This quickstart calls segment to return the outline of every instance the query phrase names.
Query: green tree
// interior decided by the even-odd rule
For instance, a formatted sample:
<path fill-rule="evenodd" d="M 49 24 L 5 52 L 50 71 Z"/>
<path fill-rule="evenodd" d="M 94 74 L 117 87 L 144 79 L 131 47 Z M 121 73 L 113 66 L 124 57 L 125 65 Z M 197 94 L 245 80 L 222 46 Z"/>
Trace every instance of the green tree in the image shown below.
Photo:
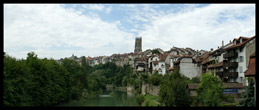
<path fill-rule="evenodd" d="M 5 54 L 4 57 L 4 70 L 3 74 L 4 78 L 3 77 L 4 87 L 3 91 L 4 95 L 3 97 L 4 99 L 3 104 L 9 106 L 17 106 L 30 105 L 28 104 L 32 101 L 32 97 L 26 92 L 29 90 L 29 86 L 30 80 L 27 79 L 32 76 L 29 75 L 31 74 L 28 74 L 29 69 L 26 65 L 26 64 L 23 60 L 19 60 L 19 61 L 14 58 L 9 56 L 10 55 Z"/>
<path fill-rule="evenodd" d="M 201 82 L 199 77 L 194 77 L 191 79 L 191 83 L 200 83 Z"/>
<path fill-rule="evenodd" d="M 164 77 L 164 79 L 160 87 L 159 95 L 160 99 L 160 103 L 161 101 L 162 105 L 171 106 L 189 106 L 190 104 L 188 91 L 186 87 L 187 84 L 185 80 L 187 79 L 182 75 L 180 74 L 178 69 L 177 69 L 171 74 L 166 74 Z"/>
<path fill-rule="evenodd" d="M 89 91 L 93 92 L 97 92 L 101 90 L 104 90 L 106 87 L 106 78 L 103 76 L 101 74 L 103 70 L 97 70 L 95 71 L 89 75 L 88 79 L 89 81 Z"/>
<path fill-rule="evenodd" d="M 154 54 L 160 54 L 159 50 L 157 49 L 155 49 L 151 51 L 153 55 Z"/>
<path fill-rule="evenodd" d="M 253 107 L 257 106 L 256 105 L 256 101 L 254 95 L 254 84 L 253 80 L 249 78 L 248 81 L 249 81 L 249 85 L 246 87 L 246 91 L 245 92 L 242 96 L 243 100 L 240 101 L 238 106 Z"/>
<path fill-rule="evenodd" d="M 153 74 L 149 77 L 148 76 L 147 82 L 154 85 L 160 85 L 160 84 L 162 81 L 162 75 L 158 74 L 158 72 L 156 72 Z"/>
<path fill-rule="evenodd" d="M 137 102 L 140 104 L 143 102 L 144 102 L 144 96 L 140 94 L 139 93 L 136 97 Z"/>
<path fill-rule="evenodd" d="M 221 101 L 220 96 L 221 98 L 221 94 L 223 91 L 223 85 L 222 81 L 218 80 L 218 78 L 213 76 L 209 74 L 204 74 L 203 73 L 201 82 L 197 89 L 198 95 L 196 100 L 202 104 L 202 105 L 207 106 L 218 106 Z"/>

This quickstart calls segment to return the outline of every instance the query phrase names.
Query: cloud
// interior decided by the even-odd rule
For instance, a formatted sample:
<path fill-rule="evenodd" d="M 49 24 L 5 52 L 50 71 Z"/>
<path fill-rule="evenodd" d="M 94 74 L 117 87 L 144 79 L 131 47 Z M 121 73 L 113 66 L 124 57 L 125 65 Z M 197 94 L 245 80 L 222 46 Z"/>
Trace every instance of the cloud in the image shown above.
<path fill-rule="evenodd" d="M 249 5 L 237 4 L 233 5 L 229 4 L 217 4 L 199 8 L 192 8 L 194 10 L 184 11 L 177 13 L 160 14 L 160 16 L 152 19 L 150 24 L 144 25 L 144 30 L 139 31 L 139 36 L 142 36 L 143 45 L 143 49 L 154 48 L 161 48 L 165 50 L 169 50 L 172 46 L 183 47 L 190 47 L 196 49 L 203 49 L 208 50 L 211 48 L 216 48 L 221 45 L 221 41 L 223 40 L 227 43 L 234 38 L 241 36 L 245 36 L 250 37 L 255 35 L 255 5 Z"/>
<path fill-rule="evenodd" d="M 85 5 L 82 5 L 82 7 L 92 10 L 96 10 L 101 11 L 105 8 L 104 7 L 103 5 L 93 4 L 89 4 Z"/>
<path fill-rule="evenodd" d="M 54 59 L 71 56 L 73 53 L 78 56 L 82 55 L 91 56 L 110 55 L 114 53 L 129 52 L 133 51 L 134 47 L 134 39 L 133 34 L 127 33 L 119 30 L 117 25 L 120 25 L 120 22 L 116 22 L 112 23 L 102 21 L 98 16 L 93 17 L 86 15 L 82 15 L 82 12 L 68 8 L 61 7 L 60 5 L 54 4 L 50 5 L 42 4 L 24 4 L 20 5 L 4 4 L 4 51 L 11 55 L 13 55 L 18 58 L 25 58 L 27 53 L 34 50 L 39 57 L 56 58 Z M 107 46 L 110 44 L 111 46 Z"/>
<path fill-rule="evenodd" d="M 45 4 L 21 4 L 23 5 L 4 4 L 4 51 L 18 58 L 25 58 L 27 53 L 34 50 L 40 57 L 62 58 L 71 56 L 73 53 L 79 56 L 83 55 L 88 56 L 93 56 L 110 55 L 114 53 L 119 53 L 132 52 L 134 49 L 134 41 L 135 35 L 142 36 L 142 50 L 156 48 L 161 48 L 168 51 L 172 46 L 183 47 L 190 47 L 194 49 L 203 49 L 208 50 L 211 48 L 216 48 L 221 45 L 222 40 L 227 43 L 234 38 L 241 36 L 245 36 L 250 37 L 255 35 L 255 5 L 251 4 L 215 4 L 202 6 L 193 4 L 182 5 L 174 4 L 145 4 L 141 5 L 137 4 L 115 5 L 90 4 L 70 6 L 53 4 L 49 5 Z M 114 18 L 109 20 L 107 17 Z"/>
<path fill-rule="evenodd" d="M 106 14 L 110 14 L 111 10 L 112 12 L 112 7 L 110 6 L 105 9 Z"/>

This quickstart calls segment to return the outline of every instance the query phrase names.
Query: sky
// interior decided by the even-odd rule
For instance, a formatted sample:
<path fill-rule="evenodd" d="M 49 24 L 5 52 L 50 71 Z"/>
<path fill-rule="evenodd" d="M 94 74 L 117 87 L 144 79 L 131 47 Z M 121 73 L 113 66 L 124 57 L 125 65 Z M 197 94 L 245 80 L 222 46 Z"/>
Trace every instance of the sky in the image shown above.
<path fill-rule="evenodd" d="M 166 51 L 170 50 L 173 46 L 183 48 L 189 47 L 195 50 L 205 50 L 209 51 L 211 48 L 216 49 L 222 45 L 222 40 L 226 45 L 229 41 L 241 36 L 250 37 L 255 36 L 255 4 L 4 4 L 4 51 L 9 55 L 19 59 L 27 57 L 27 53 L 34 51 L 40 58 L 49 58 L 58 59 L 72 56 L 72 54 L 79 56 L 88 56 L 92 57 L 99 56 L 109 56 L 115 53 L 119 54 L 134 52 L 135 42 L 135 37 L 142 37 L 142 51 L 149 49 L 160 48 Z"/>

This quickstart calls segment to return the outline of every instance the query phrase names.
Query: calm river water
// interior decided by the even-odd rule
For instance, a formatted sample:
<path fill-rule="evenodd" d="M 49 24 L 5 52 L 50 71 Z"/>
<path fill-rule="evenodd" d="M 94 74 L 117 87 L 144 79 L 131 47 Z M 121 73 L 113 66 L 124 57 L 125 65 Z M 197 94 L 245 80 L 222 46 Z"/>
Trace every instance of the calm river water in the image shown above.
<path fill-rule="evenodd" d="M 95 97 L 90 98 L 84 101 L 72 101 L 66 104 L 60 106 L 141 106 L 137 103 L 135 95 L 132 93 L 123 92 L 119 91 L 114 91 L 114 95 L 111 96 L 110 93 L 113 91 L 104 91 L 103 93 Z"/>

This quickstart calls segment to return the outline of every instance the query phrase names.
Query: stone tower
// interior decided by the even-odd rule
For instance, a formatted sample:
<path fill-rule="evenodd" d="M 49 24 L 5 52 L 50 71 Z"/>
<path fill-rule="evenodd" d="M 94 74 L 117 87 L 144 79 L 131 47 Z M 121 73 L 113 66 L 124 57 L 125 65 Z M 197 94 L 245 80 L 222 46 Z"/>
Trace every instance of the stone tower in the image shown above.
<path fill-rule="evenodd" d="M 141 53 L 142 51 L 142 38 L 141 37 L 137 37 L 135 40 L 135 46 L 134 53 Z"/>

